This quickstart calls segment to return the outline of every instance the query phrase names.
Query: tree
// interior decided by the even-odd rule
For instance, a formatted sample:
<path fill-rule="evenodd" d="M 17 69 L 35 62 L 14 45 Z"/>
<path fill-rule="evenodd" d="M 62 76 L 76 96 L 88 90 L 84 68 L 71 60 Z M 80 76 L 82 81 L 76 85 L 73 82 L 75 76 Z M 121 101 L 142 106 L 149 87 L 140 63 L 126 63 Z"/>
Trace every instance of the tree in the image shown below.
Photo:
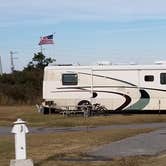
<path fill-rule="evenodd" d="M 50 63 L 54 62 L 55 60 L 51 58 L 47 58 L 40 52 L 34 54 L 34 57 L 32 59 L 24 69 L 23 71 L 14 71 L 13 73 L 7 74 L 3 74 L 0 78 L 0 104 L 35 104 L 41 101 L 42 97 L 42 88 L 43 72 L 43 68 L 49 64 Z"/>
<path fill-rule="evenodd" d="M 33 60 L 28 63 L 27 68 L 24 68 L 29 70 L 38 69 L 42 69 L 43 71 L 44 67 L 49 66 L 47 65 L 54 62 L 57 60 L 50 58 L 46 58 L 44 54 L 41 52 L 36 53 L 38 54 L 35 53 L 33 58 L 31 59 Z"/>

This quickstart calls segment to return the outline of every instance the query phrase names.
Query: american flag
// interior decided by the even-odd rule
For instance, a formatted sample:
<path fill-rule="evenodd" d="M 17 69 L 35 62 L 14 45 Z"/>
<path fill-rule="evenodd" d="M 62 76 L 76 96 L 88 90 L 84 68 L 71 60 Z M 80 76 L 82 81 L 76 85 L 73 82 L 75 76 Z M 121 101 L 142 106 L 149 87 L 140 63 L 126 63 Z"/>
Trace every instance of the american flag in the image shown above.
<path fill-rule="evenodd" d="M 52 44 L 54 44 L 53 38 L 53 34 L 51 35 L 45 36 L 40 38 L 40 40 L 39 45 Z"/>

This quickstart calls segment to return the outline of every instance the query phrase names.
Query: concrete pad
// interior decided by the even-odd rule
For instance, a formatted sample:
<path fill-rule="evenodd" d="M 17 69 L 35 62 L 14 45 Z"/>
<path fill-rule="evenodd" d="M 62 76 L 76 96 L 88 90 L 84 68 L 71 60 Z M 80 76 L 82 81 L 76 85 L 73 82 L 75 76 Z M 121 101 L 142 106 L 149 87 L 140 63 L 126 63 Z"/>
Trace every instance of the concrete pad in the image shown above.
<path fill-rule="evenodd" d="M 111 158 L 118 157 L 134 156 L 141 155 L 156 155 L 162 152 L 165 152 L 166 150 L 166 128 L 164 129 L 157 130 L 149 133 L 144 134 L 140 134 L 136 136 L 131 137 L 118 141 L 105 145 L 95 149 L 88 153 L 89 155 L 97 157 Z"/>
<path fill-rule="evenodd" d="M 28 160 L 11 160 L 10 162 L 10 166 L 33 166 L 33 161 L 30 159 L 26 159 Z"/>

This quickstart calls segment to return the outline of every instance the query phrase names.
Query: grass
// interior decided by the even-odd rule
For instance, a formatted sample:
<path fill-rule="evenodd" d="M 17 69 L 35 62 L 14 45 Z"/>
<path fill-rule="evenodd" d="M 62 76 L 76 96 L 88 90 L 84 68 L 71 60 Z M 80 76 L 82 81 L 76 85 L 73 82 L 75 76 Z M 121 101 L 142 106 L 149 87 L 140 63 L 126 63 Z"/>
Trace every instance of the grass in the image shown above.
<path fill-rule="evenodd" d="M 94 147 L 108 143 L 139 134 L 140 133 L 145 133 L 151 131 L 155 129 L 111 129 L 113 130 L 101 131 L 72 132 L 65 133 L 47 134 L 29 134 L 27 138 L 28 148 L 27 146 L 28 154 L 29 158 L 32 158 L 35 162 L 35 166 L 75 166 L 73 165 L 82 166 L 86 165 L 93 166 L 157 166 L 164 166 L 166 162 L 166 155 L 162 155 L 150 157 L 136 156 L 138 157 L 117 158 L 110 161 L 97 161 L 96 159 L 86 155 L 86 152 Z M 11 126 L 14 121 L 18 118 L 20 118 L 28 122 L 29 126 L 51 127 L 60 126 L 95 126 L 102 125 L 125 124 L 141 123 L 162 122 L 166 122 L 166 115 L 129 115 L 131 116 L 121 115 L 91 117 L 86 119 L 82 117 L 64 117 L 61 115 L 45 115 L 38 113 L 34 106 L 0 106 L 0 126 Z M 13 136 L 0 136 L 0 160 L 1 166 L 5 166 L 9 165 L 10 159 L 14 158 L 14 140 Z"/>
<path fill-rule="evenodd" d="M 101 116 L 96 116 L 85 119 L 82 117 L 64 117 L 61 115 L 45 115 L 38 113 L 35 107 L 33 106 L 1 106 L 0 109 L 0 126 L 11 126 L 11 125 L 17 118 L 21 118 L 29 123 L 30 126 L 36 126 L 45 127 L 66 126 L 64 127 L 71 126 L 93 126 L 102 125 L 123 124 L 142 123 L 161 122 L 166 122 L 166 115 L 132 115 L 128 116 L 124 115 Z"/>
<path fill-rule="evenodd" d="M 133 162 L 131 161 L 116 160 L 110 161 L 96 161 L 96 159 L 86 155 L 86 152 L 97 146 L 101 145 L 122 139 L 131 136 L 152 131 L 153 129 L 115 129 L 113 130 L 104 131 L 82 132 L 73 132 L 53 134 L 41 135 L 43 134 L 29 134 L 27 138 L 27 142 L 28 146 L 27 149 L 28 153 L 28 157 L 33 159 L 35 162 L 35 166 L 52 166 L 56 165 L 60 166 L 67 165 L 73 166 L 74 165 L 80 166 L 85 165 L 95 166 L 104 165 L 108 166 L 116 163 L 116 166 L 121 166 L 120 164 L 123 162 Z M 0 139 L 0 160 L 1 166 L 5 166 L 9 165 L 10 159 L 14 158 L 14 138 L 11 136 L 2 136 Z M 127 166 L 126 164 L 122 166 Z"/>
<path fill-rule="evenodd" d="M 10 137 L 4 136 L 6 137 L 0 137 L 0 163 L 1 163 L 0 165 L 5 166 L 9 165 L 11 157 L 14 158 L 14 142 L 12 138 Z"/>

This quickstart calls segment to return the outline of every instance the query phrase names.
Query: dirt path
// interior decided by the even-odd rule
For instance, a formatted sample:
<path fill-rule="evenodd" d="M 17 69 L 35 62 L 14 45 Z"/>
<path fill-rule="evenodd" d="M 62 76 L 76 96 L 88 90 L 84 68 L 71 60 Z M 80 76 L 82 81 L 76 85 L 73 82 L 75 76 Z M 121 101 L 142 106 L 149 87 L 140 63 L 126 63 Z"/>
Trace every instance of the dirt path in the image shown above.
<path fill-rule="evenodd" d="M 45 127 L 47 128 L 39 127 L 29 127 L 30 134 L 31 133 L 39 134 L 56 133 L 70 132 L 87 131 L 98 131 L 102 130 L 117 129 L 124 128 L 124 129 L 128 128 L 132 129 L 143 128 L 166 128 L 166 123 L 146 123 L 144 124 L 135 124 L 119 125 L 101 126 L 92 127 L 90 126 L 72 127 L 49 127 L 51 128 Z M 12 126 L 10 127 L 0 127 L 0 135 L 10 135 L 11 133 Z"/>

